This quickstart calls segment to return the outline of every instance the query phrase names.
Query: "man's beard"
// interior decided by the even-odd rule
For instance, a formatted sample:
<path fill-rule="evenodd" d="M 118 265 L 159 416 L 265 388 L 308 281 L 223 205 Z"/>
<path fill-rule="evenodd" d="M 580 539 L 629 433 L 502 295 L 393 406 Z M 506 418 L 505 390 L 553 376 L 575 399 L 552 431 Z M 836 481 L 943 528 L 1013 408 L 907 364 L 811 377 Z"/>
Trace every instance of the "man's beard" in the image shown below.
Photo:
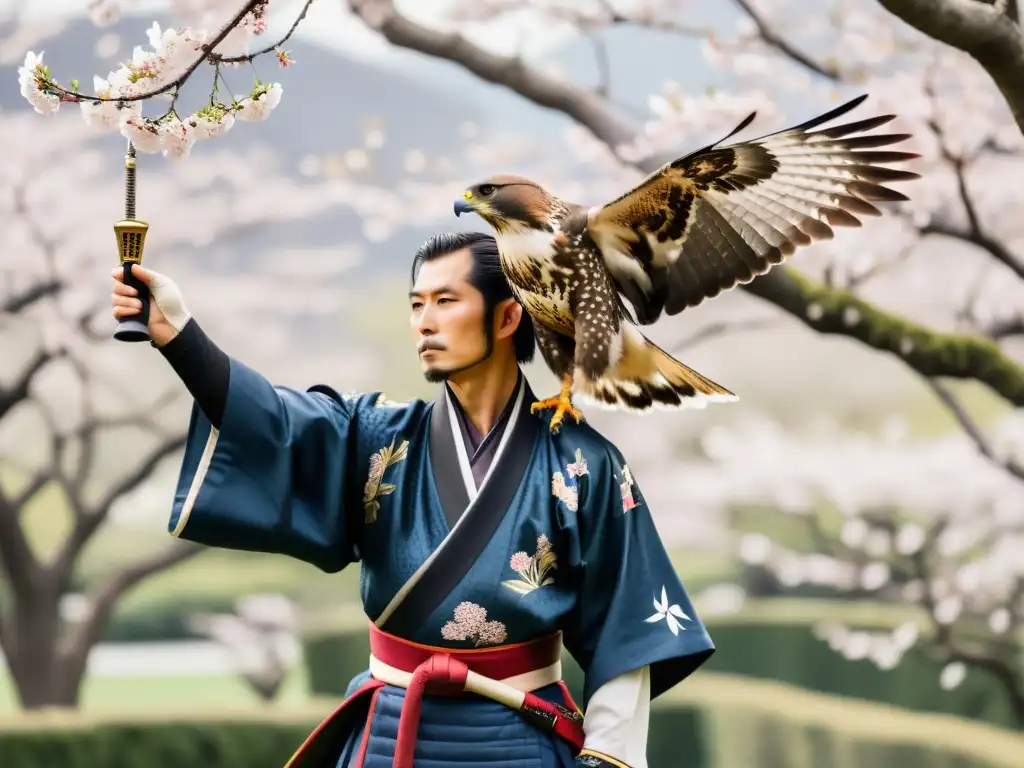
<path fill-rule="evenodd" d="M 489 325 L 485 323 L 484 333 L 485 331 L 486 344 L 484 352 L 479 358 L 472 362 L 456 368 L 443 368 L 435 367 L 427 368 L 424 372 L 424 376 L 427 382 L 432 383 L 438 383 L 446 381 L 456 375 L 472 368 L 487 360 L 491 355 L 493 351 L 493 332 Z"/>

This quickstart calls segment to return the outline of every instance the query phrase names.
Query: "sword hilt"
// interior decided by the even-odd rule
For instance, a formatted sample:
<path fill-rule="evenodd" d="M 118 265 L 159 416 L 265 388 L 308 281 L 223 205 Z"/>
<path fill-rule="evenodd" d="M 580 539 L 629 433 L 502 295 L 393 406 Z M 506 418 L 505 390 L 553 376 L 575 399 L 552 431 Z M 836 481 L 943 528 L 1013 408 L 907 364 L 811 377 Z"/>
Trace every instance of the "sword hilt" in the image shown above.
<path fill-rule="evenodd" d="M 123 318 L 115 331 L 114 338 L 123 341 L 150 341 L 148 329 L 150 296 L 147 286 L 132 273 L 132 264 L 142 262 L 145 239 L 149 224 L 135 220 L 136 204 L 136 149 L 130 140 L 127 146 L 125 157 L 125 218 L 114 225 L 123 273 L 123 282 L 135 288 L 142 305 L 140 313 L 134 316 Z"/>
<path fill-rule="evenodd" d="M 135 218 L 136 204 L 136 150 L 132 142 L 128 141 L 125 159 L 125 219 L 131 220 Z"/>

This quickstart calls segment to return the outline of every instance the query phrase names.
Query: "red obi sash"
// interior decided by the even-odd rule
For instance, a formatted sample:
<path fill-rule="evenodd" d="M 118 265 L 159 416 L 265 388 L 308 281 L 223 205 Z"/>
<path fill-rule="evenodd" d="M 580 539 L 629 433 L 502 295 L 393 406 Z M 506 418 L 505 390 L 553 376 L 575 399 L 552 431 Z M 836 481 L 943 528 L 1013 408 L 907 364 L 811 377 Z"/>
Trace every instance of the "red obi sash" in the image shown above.
<path fill-rule="evenodd" d="M 394 768 L 411 768 L 422 703 L 422 695 L 457 696 L 467 693 L 481 695 L 509 706 L 529 722 L 568 741 L 578 754 L 584 743 L 583 719 L 578 710 L 548 702 L 529 691 L 556 682 L 561 685 L 568 704 L 573 702 L 560 678 L 561 635 L 557 633 L 524 643 L 479 649 L 448 649 L 416 644 L 386 633 L 370 624 L 371 674 L 387 683 L 406 688 L 394 757 Z"/>
<path fill-rule="evenodd" d="M 560 675 L 561 635 L 557 633 L 524 643 L 479 649 L 449 649 L 412 643 L 384 632 L 370 623 L 370 668 L 372 679 L 352 694 L 314 730 L 287 764 L 286 768 L 319 768 L 323 760 L 330 759 L 324 752 L 332 738 L 329 733 L 337 730 L 351 714 L 353 703 L 372 693 L 366 729 L 356 765 L 360 765 L 366 749 L 376 696 L 384 684 L 406 688 L 393 763 L 394 768 L 413 768 L 413 759 L 424 695 L 447 696 L 480 695 L 509 706 L 528 722 L 563 739 L 573 747 L 573 753 L 578 755 L 584 744 L 583 719 Z M 549 702 L 530 692 L 551 683 L 560 685 L 567 706 Z"/>

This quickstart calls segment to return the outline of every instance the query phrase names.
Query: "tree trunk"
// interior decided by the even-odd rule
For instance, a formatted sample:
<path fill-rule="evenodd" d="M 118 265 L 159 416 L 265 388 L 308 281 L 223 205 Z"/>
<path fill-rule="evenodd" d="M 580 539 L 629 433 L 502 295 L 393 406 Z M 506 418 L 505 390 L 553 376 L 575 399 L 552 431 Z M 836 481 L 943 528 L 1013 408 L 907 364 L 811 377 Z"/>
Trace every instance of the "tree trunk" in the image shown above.
<path fill-rule="evenodd" d="M 70 670 L 61 657 L 60 642 L 63 625 L 59 615 L 59 595 L 41 590 L 16 603 L 14 611 L 14 620 L 10 626 L 10 633 L 4 650 L 8 665 L 22 708 L 27 710 L 49 707 L 77 707 L 83 669 L 77 675 L 69 674 Z"/>

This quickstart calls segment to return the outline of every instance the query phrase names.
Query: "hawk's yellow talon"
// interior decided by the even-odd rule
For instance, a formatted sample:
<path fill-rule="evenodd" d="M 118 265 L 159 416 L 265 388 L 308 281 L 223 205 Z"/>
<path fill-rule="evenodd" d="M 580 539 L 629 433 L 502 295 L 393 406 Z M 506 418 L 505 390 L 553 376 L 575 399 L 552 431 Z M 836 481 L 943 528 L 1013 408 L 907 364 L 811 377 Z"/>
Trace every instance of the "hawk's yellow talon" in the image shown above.
<path fill-rule="evenodd" d="M 566 414 L 572 417 L 578 425 L 583 419 L 583 414 L 572 405 L 571 396 L 572 377 L 564 377 L 560 392 L 558 396 L 538 401 L 531 404 L 531 415 L 543 410 L 552 409 L 556 410 L 550 421 L 549 429 L 552 434 L 558 433 L 562 422 Z"/>

